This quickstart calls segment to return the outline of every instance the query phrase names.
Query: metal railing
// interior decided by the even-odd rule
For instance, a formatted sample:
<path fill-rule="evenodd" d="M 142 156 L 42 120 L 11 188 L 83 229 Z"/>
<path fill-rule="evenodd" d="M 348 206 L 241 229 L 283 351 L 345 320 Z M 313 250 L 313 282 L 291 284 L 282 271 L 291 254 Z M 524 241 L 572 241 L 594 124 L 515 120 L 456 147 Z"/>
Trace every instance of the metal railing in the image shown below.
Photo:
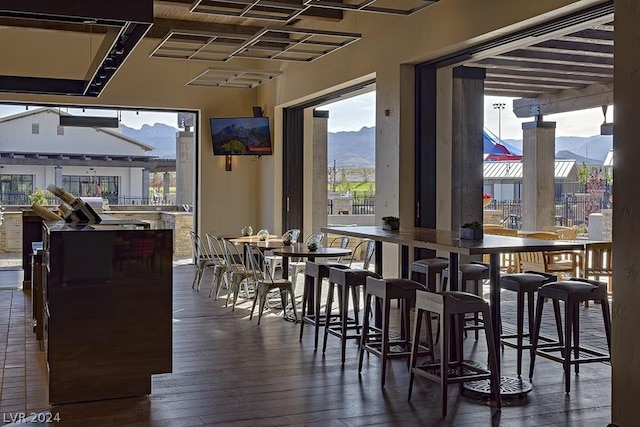
<path fill-rule="evenodd" d="M 601 212 L 604 209 L 612 207 L 612 203 L 607 198 L 586 196 L 580 197 L 573 195 L 560 197 L 555 199 L 555 225 L 562 226 L 576 226 L 587 222 L 589 214 Z M 507 228 L 516 229 L 521 229 L 522 213 L 522 200 L 493 200 L 485 209 L 502 210 L 502 222 Z"/>
<path fill-rule="evenodd" d="M 351 203 L 349 204 L 349 208 L 345 208 L 345 204 L 343 202 L 338 209 L 333 199 L 328 200 L 327 207 L 327 213 L 330 215 L 346 214 L 359 215 L 371 215 L 375 214 L 375 197 L 357 197 L 351 199 Z"/>
<path fill-rule="evenodd" d="M 107 193 L 102 193 L 101 198 L 108 200 L 109 205 L 165 205 L 175 201 L 175 197 L 171 201 L 166 201 L 160 197 L 153 198 L 151 197 L 138 197 L 118 196 L 117 194 Z M 5 193 L 0 201 L 4 205 L 16 205 L 27 206 L 32 204 L 28 195 L 30 194 L 14 192 Z M 45 196 L 45 205 L 59 205 L 61 200 L 50 194 Z"/>

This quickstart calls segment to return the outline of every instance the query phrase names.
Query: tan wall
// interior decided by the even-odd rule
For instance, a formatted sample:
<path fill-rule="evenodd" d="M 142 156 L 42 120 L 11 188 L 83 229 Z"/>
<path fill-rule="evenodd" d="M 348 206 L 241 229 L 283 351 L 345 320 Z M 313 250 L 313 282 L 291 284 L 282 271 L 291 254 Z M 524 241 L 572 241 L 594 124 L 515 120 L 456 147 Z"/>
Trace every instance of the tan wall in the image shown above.
<path fill-rule="evenodd" d="M 179 257 L 187 257 L 192 255 L 191 243 L 190 241 L 189 232 L 193 227 L 193 213 L 183 212 L 141 211 L 110 211 L 109 214 L 117 218 L 125 220 L 141 220 L 149 223 L 152 229 L 170 229 L 174 230 L 174 256 Z M 22 211 L 6 211 L 4 214 L 4 220 L 0 228 L 0 253 L 14 253 L 18 254 L 22 252 Z"/>
<path fill-rule="evenodd" d="M 308 63 L 254 61 L 233 59 L 228 66 L 278 68 L 285 72 L 282 76 L 254 90 L 222 89 L 185 86 L 186 82 L 212 64 L 201 62 L 149 58 L 149 54 L 157 44 L 157 40 L 143 40 L 98 99 L 89 98 L 15 94 L 0 94 L 0 101 L 115 106 L 197 110 L 201 112 L 198 190 L 198 227 L 200 231 L 221 234 L 241 229 L 246 223 L 257 228 L 279 229 L 281 220 L 281 107 L 331 91 L 355 81 L 377 76 L 377 134 L 381 171 L 386 185 L 377 186 L 380 200 L 389 200 L 376 210 L 381 214 L 398 214 L 399 208 L 396 183 L 399 176 L 398 155 L 400 128 L 401 77 L 399 64 L 416 62 L 454 51 L 466 45 L 495 37 L 507 28 L 513 30 L 523 24 L 513 24 L 527 20 L 530 25 L 561 13 L 554 10 L 564 6 L 564 12 L 602 2 L 597 0 L 547 0 L 540 2 L 505 0 L 499 1 L 449 0 L 441 2 L 411 17 L 391 17 L 376 14 L 346 13 L 343 22 L 331 24 L 335 30 L 362 33 L 363 39 L 323 59 Z M 95 34 L 90 42 L 88 34 L 58 33 L 3 28 L 0 32 L 0 55 L 3 59 L 3 74 L 50 75 L 79 78 L 89 66 L 90 48 L 95 52 L 100 40 Z M 274 155 L 261 158 L 233 158 L 233 172 L 225 172 L 223 157 L 213 157 L 206 118 L 213 116 L 250 115 L 253 104 L 262 106 L 274 125 Z M 386 108 L 393 113 L 388 117 L 381 116 Z M 86 57 L 77 52 L 87 52 Z"/>

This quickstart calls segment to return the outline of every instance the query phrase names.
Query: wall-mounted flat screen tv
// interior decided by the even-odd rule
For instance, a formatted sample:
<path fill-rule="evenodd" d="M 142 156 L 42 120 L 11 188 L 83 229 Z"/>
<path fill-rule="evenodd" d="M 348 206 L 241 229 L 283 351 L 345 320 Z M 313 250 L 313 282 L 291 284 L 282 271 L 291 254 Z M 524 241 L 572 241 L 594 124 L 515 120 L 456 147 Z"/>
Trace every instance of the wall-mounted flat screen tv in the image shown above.
<path fill-rule="evenodd" d="M 234 118 L 210 118 L 210 125 L 214 155 L 272 155 L 272 149 L 269 122 L 267 117 L 239 117 Z"/>

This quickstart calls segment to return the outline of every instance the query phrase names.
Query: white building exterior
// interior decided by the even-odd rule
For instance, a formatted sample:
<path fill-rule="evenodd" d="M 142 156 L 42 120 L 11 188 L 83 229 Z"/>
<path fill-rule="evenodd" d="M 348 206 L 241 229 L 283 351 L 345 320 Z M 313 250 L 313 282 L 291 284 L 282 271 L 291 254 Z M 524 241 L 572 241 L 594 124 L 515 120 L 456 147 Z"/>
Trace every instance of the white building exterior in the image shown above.
<path fill-rule="evenodd" d="M 60 111 L 56 108 L 39 108 L 0 119 L 0 199 L 7 204 L 25 204 L 24 198 L 39 188 L 45 188 L 50 184 L 58 185 L 79 196 L 100 196 L 109 199 L 110 203 L 138 203 L 148 197 L 148 165 L 158 157 L 148 155 L 154 148 L 124 135 L 117 129 L 86 127 L 65 127 L 59 125 Z"/>

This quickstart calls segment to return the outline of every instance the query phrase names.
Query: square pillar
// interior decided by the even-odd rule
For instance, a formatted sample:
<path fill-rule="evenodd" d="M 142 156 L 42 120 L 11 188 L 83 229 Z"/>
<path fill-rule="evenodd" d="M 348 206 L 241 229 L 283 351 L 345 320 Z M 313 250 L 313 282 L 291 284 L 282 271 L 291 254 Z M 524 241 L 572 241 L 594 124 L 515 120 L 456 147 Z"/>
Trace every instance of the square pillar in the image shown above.
<path fill-rule="evenodd" d="M 467 222 L 477 221 L 482 222 L 483 218 L 483 134 L 484 112 L 484 89 L 485 69 L 465 67 L 458 67 L 453 69 L 452 98 L 452 159 L 451 230 L 457 230 L 459 226 Z"/>
<path fill-rule="evenodd" d="M 312 172 L 312 178 L 311 182 L 313 186 L 312 193 L 313 200 L 311 204 L 312 208 L 311 228 L 312 232 L 319 232 L 320 228 L 327 225 L 327 214 L 328 192 L 327 188 L 328 174 L 328 160 L 327 156 L 328 130 L 329 111 L 313 110 L 313 147 L 312 151 L 313 161 L 311 164 Z M 325 245 L 329 244 L 326 240 Z"/>
<path fill-rule="evenodd" d="M 523 192 L 522 215 L 522 230 L 541 230 L 543 226 L 553 226 L 555 222 L 555 178 L 554 174 L 555 164 L 555 122 L 545 122 L 541 120 L 522 124 L 523 134 Z"/>
<path fill-rule="evenodd" d="M 640 252 L 637 247 L 640 240 L 640 219 L 638 201 L 638 191 L 640 156 L 640 145 L 638 141 L 638 118 L 640 110 L 640 54 L 640 26 L 640 9 L 637 0 L 615 0 L 615 41 L 614 96 L 615 100 L 613 144 L 615 173 L 612 235 L 613 250 L 612 351 L 612 422 L 618 426 L 636 425 L 640 417 L 640 407 L 637 403 L 640 392 L 640 336 L 637 331 L 640 324 L 640 311 L 638 304 L 640 297 Z"/>

